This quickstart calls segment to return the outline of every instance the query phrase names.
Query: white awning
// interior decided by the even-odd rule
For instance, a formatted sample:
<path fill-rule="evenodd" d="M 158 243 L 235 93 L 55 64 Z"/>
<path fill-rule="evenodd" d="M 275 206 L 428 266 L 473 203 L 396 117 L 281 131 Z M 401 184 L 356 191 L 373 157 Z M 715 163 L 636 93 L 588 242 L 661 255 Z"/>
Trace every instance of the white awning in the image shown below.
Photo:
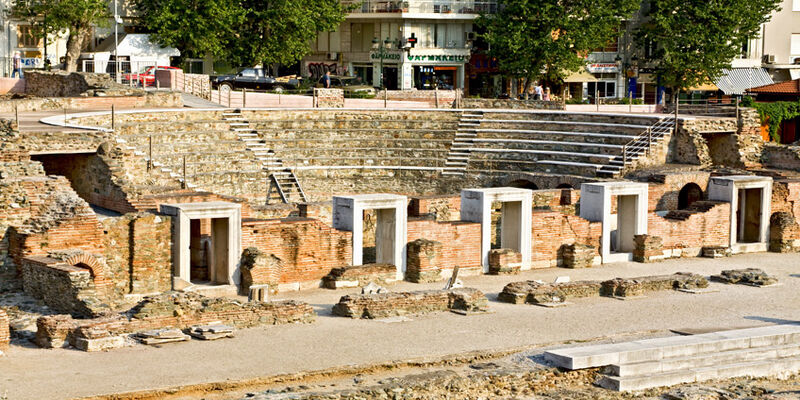
<path fill-rule="evenodd" d="M 714 84 L 727 95 L 742 94 L 747 90 L 751 88 L 767 85 L 775 83 L 765 69 L 761 68 L 733 68 L 723 70 L 723 74 Z"/>

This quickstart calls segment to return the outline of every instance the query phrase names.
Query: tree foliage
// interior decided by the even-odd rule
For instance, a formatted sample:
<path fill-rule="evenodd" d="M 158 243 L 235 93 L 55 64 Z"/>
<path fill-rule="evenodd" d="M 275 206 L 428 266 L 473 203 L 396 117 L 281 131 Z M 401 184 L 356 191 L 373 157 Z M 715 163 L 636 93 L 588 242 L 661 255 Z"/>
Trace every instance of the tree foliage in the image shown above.
<path fill-rule="evenodd" d="M 782 0 L 718 0 L 704 1 L 682 0 L 651 0 L 649 12 L 645 16 L 645 21 L 637 31 L 638 42 L 643 46 L 652 46 L 654 54 L 650 58 L 654 65 L 663 85 L 679 90 L 713 81 L 721 75 L 724 68 L 730 68 L 732 60 L 741 53 L 742 45 L 746 40 L 757 37 L 761 24 L 768 21 L 771 12 L 778 9 Z"/>
<path fill-rule="evenodd" d="M 15 0 L 12 5 L 11 10 L 12 17 L 23 19 L 30 23 L 36 35 L 67 33 L 67 40 L 66 67 L 67 71 L 75 71 L 77 67 L 77 60 L 94 26 L 103 26 L 107 24 L 109 16 L 107 1 L 101 0 Z"/>
<path fill-rule="evenodd" d="M 321 31 L 334 31 L 344 19 L 347 11 L 338 0 L 136 0 L 135 4 L 144 26 L 153 32 L 152 38 L 161 45 L 175 47 L 194 56 L 202 56 L 209 54 L 235 65 L 273 64 L 277 63 L 290 64 L 305 56 L 310 50 L 310 43 Z"/>
<path fill-rule="evenodd" d="M 480 16 L 476 23 L 486 31 L 483 35 L 490 47 L 490 55 L 498 59 L 498 65 L 501 71 L 511 76 L 525 78 L 529 81 L 540 77 L 553 81 L 563 78 L 567 73 L 576 71 L 586 63 L 585 55 L 593 49 L 601 47 L 614 38 L 623 19 L 628 19 L 639 6 L 639 0 L 506 0 L 497 14 Z"/>

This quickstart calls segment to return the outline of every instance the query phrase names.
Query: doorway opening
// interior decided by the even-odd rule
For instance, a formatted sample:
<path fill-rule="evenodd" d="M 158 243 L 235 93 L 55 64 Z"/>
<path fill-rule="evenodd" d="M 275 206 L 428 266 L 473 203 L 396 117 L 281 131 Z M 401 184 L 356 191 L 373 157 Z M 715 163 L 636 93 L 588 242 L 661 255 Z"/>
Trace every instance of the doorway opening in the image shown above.
<path fill-rule="evenodd" d="M 761 229 L 762 188 L 749 188 L 738 190 L 738 202 L 736 216 L 738 224 L 737 235 L 737 243 L 752 243 L 759 242 Z"/>

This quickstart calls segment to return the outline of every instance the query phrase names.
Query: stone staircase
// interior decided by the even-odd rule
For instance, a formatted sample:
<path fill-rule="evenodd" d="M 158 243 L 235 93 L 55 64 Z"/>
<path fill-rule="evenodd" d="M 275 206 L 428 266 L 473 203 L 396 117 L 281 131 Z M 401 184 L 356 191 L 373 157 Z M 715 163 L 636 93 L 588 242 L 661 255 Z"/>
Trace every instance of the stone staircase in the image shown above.
<path fill-rule="evenodd" d="M 483 112 L 476 110 L 474 111 L 463 111 L 460 117 L 456 133 L 453 141 L 450 147 L 445 164 L 448 169 L 442 172 L 443 175 L 463 175 L 466 171 L 469 162 L 470 154 L 470 149 L 474 144 L 474 140 L 477 136 L 476 129 L 480 126 L 480 122 L 483 117 Z"/>
<path fill-rule="evenodd" d="M 653 147 L 661 145 L 670 136 L 674 129 L 675 123 L 674 119 L 668 118 L 662 118 L 645 130 L 642 134 L 628 142 L 623 148 L 622 154 L 610 160 L 608 164 L 602 167 L 597 170 L 598 175 L 603 176 L 616 177 L 629 166 L 643 156 L 647 156 Z"/>
<path fill-rule="evenodd" d="M 594 345 L 553 350 L 545 353 L 545 358 L 557 366 L 571 370 L 588 368 L 605 367 L 597 384 L 608 389 L 620 391 L 637 391 L 651 388 L 716 379 L 727 379 L 746 376 L 753 377 L 786 376 L 800 371 L 800 325 L 786 324 L 685 336 L 677 336 L 620 343 Z"/>
<path fill-rule="evenodd" d="M 221 118 L 229 123 L 231 131 L 235 132 L 239 140 L 246 144 L 246 149 L 254 154 L 255 158 L 260 162 L 262 167 L 269 175 L 269 185 L 266 198 L 267 204 L 279 201 L 284 203 L 295 202 L 306 202 L 307 198 L 297 178 L 291 169 L 284 166 L 282 160 L 276 156 L 273 150 L 269 148 L 264 140 L 260 139 L 258 133 L 251 126 L 239 109 L 223 113 Z"/>

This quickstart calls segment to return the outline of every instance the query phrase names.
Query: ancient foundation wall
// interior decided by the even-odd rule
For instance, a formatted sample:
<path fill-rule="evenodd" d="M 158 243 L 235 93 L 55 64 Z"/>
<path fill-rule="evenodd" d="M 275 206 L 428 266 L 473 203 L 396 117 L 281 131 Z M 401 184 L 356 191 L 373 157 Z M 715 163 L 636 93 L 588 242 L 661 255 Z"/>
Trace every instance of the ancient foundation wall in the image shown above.
<path fill-rule="evenodd" d="M 602 228 L 600 222 L 591 222 L 578 216 L 564 214 L 558 211 L 546 210 L 534 210 L 532 217 L 532 268 L 539 268 L 553 267 L 558 265 L 561 257 L 560 251 L 562 246 L 575 243 L 593 246 L 596 250 L 600 248 L 600 239 Z M 599 257 L 599 249 L 596 253 Z"/>
<path fill-rule="evenodd" d="M 483 293 L 476 289 L 470 288 L 461 288 L 452 290 L 433 290 L 409 292 L 393 292 L 380 294 L 362 295 L 351 295 L 343 296 L 333 308 L 333 315 L 354 318 L 383 318 L 400 315 L 425 313 L 451 310 L 478 311 L 486 308 L 488 301 Z"/>
<path fill-rule="evenodd" d="M 112 316 L 86 320 L 74 319 L 67 315 L 44 316 L 37 319 L 36 343 L 41 347 L 49 348 L 60 347 L 84 335 L 88 331 L 102 331 L 114 336 L 167 327 L 183 329 L 196 325 L 207 324 L 220 321 L 239 328 L 290 323 L 312 323 L 316 316 L 311 306 L 305 303 L 295 301 L 257 302 L 240 303 L 234 300 L 222 298 L 208 298 L 195 294 L 183 294 L 166 294 L 146 299 L 127 314 L 119 314 Z"/>
<path fill-rule="evenodd" d="M 648 188 L 648 212 L 656 211 L 677 210 L 679 205 L 679 194 L 681 189 L 686 185 L 692 183 L 697 184 L 703 192 L 705 197 L 707 197 L 706 193 L 711 174 L 705 171 L 684 171 L 675 173 L 661 174 L 651 176 Z"/>
<path fill-rule="evenodd" d="M 118 217 L 107 218 L 103 220 L 105 256 L 109 275 L 114 283 L 113 290 L 116 295 L 157 293 L 171 289 L 172 265 L 172 230 L 171 217 L 146 213 L 133 213 Z"/>
<path fill-rule="evenodd" d="M 49 307 L 56 311 L 84 317 L 94 315 L 95 312 L 108 307 L 103 307 L 101 298 L 105 301 L 106 297 L 102 292 L 103 288 L 96 287 L 90 269 L 60 263 L 55 260 L 44 257 L 29 257 L 22 260 L 22 279 L 25 292 L 35 298 L 41 300 Z"/>
<path fill-rule="evenodd" d="M 10 340 L 10 330 L 9 323 L 10 321 L 7 313 L 2 309 L 0 309 L 0 352 L 7 350 L 9 348 Z"/>
<path fill-rule="evenodd" d="M 160 92 L 141 95 L 125 96 L 77 97 L 28 98 L 24 99 L 14 99 L 0 102 L 0 112 L 7 113 L 13 113 L 15 109 L 19 112 L 63 110 L 75 111 L 84 110 L 111 109 L 112 105 L 118 109 L 151 107 L 155 108 L 164 107 L 170 108 L 177 107 L 183 107 L 183 101 L 180 93 L 174 92 Z"/>
<path fill-rule="evenodd" d="M 528 100 L 498 99 L 486 99 L 464 98 L 461 101 L 461 107 L 466 109 L 479 108 L 517 109 L 540 110 L 565 110 L 565 106 L 562 102 L 558 101 Z"/>
<path fill-rule="evenodd" d="M 439 252 L 434 251 L 435 261 L 436 266 L 420 264 L 420 258 L 428 258 L 430 249 L 412 246 L 407 249 L 407 258 L 414 260 L 412 270 L 427 272 L 431 281 L 435 276 L 434 270 L 438 270 L 440 275 L 449 276 L 451 270 L 457 266 L 464 272 L 468 274 L 480 274 L 482 257 L 481 250 L 481 227 L 479 223 L 456 221 L 439 222 L 430 217 L 420 217 L 418 218 L 409 218 L 407 225 L 407 242 L 413 242 L 419 239 L 423 239 L 440 243 Z"/>
<path fill-rule="evenodd" d="M 730 203 L 715 203 L 708 211 L 691 213 L 686 219 L 682 220 L 664 218 L 654 213 L 648 213 L 648 236 L 661 238 L 661 250 L 679 250 L 673 256 L 699 256 L 703 247 L 722 246 L 727 248 L 729 241 L 730 219 Z"/>

